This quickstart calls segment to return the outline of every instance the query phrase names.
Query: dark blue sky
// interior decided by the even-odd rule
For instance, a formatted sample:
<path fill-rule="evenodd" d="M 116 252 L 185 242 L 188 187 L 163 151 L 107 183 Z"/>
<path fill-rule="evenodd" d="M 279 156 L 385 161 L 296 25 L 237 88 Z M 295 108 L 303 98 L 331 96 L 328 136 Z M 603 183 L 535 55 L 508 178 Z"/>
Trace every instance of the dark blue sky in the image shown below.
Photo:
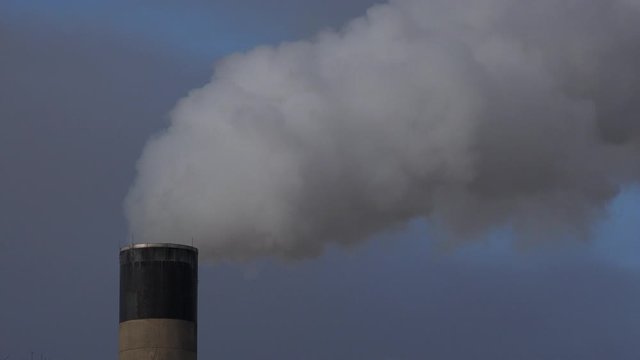
<path fill-rule="evenodd" d="M 255 0 L 241 2 L 196 0 L 182 1 L 6 0 L 0 2 L 0 327 L 0 358 L 28 359 L 31 350 L 53 359 L 114 359 L 117 355 L 118 247 L 128 239 L 121 203 L 134 176 L 134 166 L 147 138 L 167 125 L 167 114 L 178 99 L 209 80 L 215 59 L 262 44 L 307 37 L 324 27 L 337 26 L 365 11 L 373 0 L 313 2 L 288 0 L 272 4 Z M 609 208 L 609 217 L 594 225 L 596 241 L 571 242 L 546 248 L 512 250 L 507 229 L 462 249 L 442 250 L 427 236 L 428 225 L 418 221 L 353 249 L 334 248 L 318 259 L 291 263 L 268 260 L 242 264 L 204 264 L 200 284 L 200 358 L 226 359 L 636 359 L 640 351 L 640 242 L 640 189 L 626 189 Z"/>

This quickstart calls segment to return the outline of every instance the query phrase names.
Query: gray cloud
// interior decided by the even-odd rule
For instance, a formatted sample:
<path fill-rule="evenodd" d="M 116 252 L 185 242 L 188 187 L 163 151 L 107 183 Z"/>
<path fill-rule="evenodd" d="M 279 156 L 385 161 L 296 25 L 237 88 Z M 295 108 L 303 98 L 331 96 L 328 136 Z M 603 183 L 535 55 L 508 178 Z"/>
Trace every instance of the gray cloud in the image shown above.
<path fill-rule="evenodd" d="M 320 253 L 327 242 L 354 243 L 388 227 L 422 216 L 432 219 L 450 239 L 472 238 L 502 224 L 512 224 L 522 239 L 547 238 L 569 234 L 582 236 L 621 186 L 640 179 L 639 68 L 640 53 L 634 45 L 640 41 L 639 9 L 633 1 L 520 1 L 492 0 L 456 2 L 399 0 L 369 9 L 366 16 L 353 20 L 341 32 L 325 31 L 312 40 L 258 48 L 244 55 L 233 55 L 218 64 L 212 82 L 184 98 L 172 112 L 170 127 L 149 142 L 138 164 L 138 177 L 126 200 L 127 212 L 134 235 L 141 241 L 190 242 L 194 237 L 204 253 L 216 257 L 247 257 L 258 255 L 310 256 Z"/>

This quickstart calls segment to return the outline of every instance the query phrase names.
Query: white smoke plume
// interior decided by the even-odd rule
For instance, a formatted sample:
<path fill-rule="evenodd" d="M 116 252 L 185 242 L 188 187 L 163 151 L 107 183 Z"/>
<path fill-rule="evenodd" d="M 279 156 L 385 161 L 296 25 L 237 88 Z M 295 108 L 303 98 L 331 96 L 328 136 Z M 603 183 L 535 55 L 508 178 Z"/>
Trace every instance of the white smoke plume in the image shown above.
<path fill-rule="evenodd" d="M 182 99 L 172 113 L 170 128 L 150 140 L 138 164 L 138 176 L 126 200 L 126 212 L 136 241 L 189 243 L 194 237 L 203 254 L 215 258 L 247 258 L 264 255 L 291 257 L 318 255 L 328 243 L 350 244 L 364 240 L 375 233 L 420 217 L 430 219 L 454 239 L 478 237 L 496 226 L 508 224 L 523 238 L 545 237 L 551 234 L 583 233 L 622 187 L 640 180 L 640 0 L 399 0 L 372 8 L 339 31 L 325 31 L 312 40 L 260 47 L 245 54 L 232 55 L 217 65 L 211 82 Z"/>

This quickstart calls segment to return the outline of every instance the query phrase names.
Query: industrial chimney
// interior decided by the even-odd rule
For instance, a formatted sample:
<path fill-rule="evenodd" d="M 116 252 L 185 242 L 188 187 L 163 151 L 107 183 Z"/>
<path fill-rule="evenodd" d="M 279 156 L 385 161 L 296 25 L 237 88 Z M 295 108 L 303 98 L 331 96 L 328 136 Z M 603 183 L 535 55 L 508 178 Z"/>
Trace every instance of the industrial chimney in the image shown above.
<path fill-rule="evenodd" d="M 197 360 L 197 283 L 198 251 L 194 247 L 172 244 L 134 244 L 120 249 L 120 294 L 119 335 L 119 360 Z"/>

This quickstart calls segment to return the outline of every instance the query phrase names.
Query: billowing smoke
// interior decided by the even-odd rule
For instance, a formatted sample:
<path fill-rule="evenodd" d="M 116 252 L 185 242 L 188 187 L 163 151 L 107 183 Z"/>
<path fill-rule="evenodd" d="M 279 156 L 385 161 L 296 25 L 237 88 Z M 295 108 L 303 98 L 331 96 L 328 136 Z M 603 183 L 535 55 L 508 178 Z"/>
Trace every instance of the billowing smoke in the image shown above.
<path fill-rule="evenodd" d="M 325 31 L 312 40 L 260 47 L 245 54 L 232 55 L 217 65 L 212 82 L 181 100 L 171 115 L 171 127 L 150 140 L 138 164 L 138 177 L 126 200 L 126 210 L 136 241 L 187 242 L 194 238 L 204 254 L 216 257 L 243 258 L 262 255 L 315 256 L 329 243 L 352 244 L 375 233 L 420 217 L 431 220 L 450 239 L 473 238 L 506 223 L 523 239 L 583 233 L 622 187 L 640 180 L 640 0 L 399 0 L 372 8 L 339 31 Z"/>

